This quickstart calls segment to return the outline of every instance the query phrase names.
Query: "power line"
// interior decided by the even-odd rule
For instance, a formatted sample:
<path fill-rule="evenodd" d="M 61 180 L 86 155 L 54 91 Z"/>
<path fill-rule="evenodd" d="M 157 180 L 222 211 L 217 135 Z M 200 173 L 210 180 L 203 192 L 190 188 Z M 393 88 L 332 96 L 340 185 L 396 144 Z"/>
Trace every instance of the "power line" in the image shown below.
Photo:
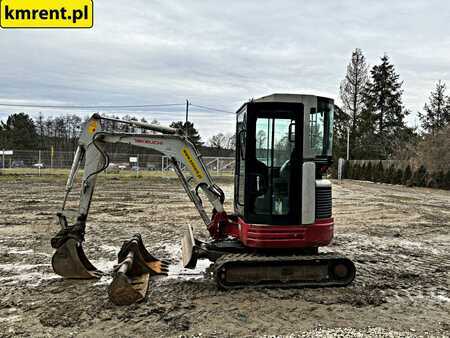
<path fill-rule="evenodd" d="M 104 110 L 117 109 L 137 109 L 154 108 L 175 107 L 179 107 L 187 105 L 183 103 L 150 104 L 122 105 L 53 105 L 31 104 L 16 104 L 0 102 L 0 107 L 11 107 L 45 109 L 88 109 L 99 110 L 106 109 Z M 217 108 L 201 105 L 193 104 L 190 102 L 188 102 L 188 106 L 199 108 L 208 111 L 220 112 L 222 113 L 235 115 L 235 113 L 233 112 Z M 152 112 L 153 114 L 157 114 L 162 112 Z"/>
<path fill-rule="evenodd" d="M 201 105 L 198 105 L 190 103 L 191 106 L 207 110 L 212 111 L 220 112 L 224 113 L 233 114 L 235 115 L 235 113 L 233 112 L 220 109 L 210 107 Z"/>
<path fill-rule="evenodd" d="M 35 108 L 47 108 L 70 109 L 111 109 L 132 108 L 136 108 L 159 107 L 183 106 L 184 104 L 173 103 L 165 104 L 153 104 L 131 105 L 95 105 L 91 106 L 73 105 L 38 105 L 16 104 L 0 103 L 0 106 L 7 107 Z"/>

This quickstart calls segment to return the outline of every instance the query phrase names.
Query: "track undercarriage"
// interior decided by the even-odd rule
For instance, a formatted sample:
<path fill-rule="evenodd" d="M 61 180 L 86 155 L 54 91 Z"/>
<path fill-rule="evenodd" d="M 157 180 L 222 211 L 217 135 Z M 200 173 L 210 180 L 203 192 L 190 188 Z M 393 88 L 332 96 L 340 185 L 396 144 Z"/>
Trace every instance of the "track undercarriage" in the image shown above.
<path fill-rule="evenodd" d="M 192 228 L 188 227 L 182 242 L 183 264 L 186 268 L 194 268 L 198 258 L 207 258 L 214 262 L 213 268 L 214 276 L 218 286 L 223 289 L 228 289 L 248 287 L 275 287 L 279 288 L 300 287 L 312 287 L 345 286 L 351 283 L 355 276 L 355 266 L 349 259 L 332 254 L 318 254 L 317 248 L 293 251 L 257 251 L 244 247 L 238 240 L 225 240 L 206 243 L 194 238 Z"/>

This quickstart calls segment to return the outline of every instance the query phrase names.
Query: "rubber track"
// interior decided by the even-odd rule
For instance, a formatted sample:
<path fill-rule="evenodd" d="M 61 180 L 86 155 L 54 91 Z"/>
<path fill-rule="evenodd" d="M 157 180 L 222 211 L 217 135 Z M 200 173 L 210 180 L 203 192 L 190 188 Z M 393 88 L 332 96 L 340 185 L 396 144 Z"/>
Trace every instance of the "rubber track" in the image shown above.
<path fill-rule="evenodd" d="M 222 256 L 215 262 L 214 267 L 215 278 L 219 287 L 223 289 L 247 288 L 274 287 L 288 288 L 293 287 L 322 287 L 345 286 L 351 283 L 355 276 L 355 268 L 353 262 L 344 257 L 333 254 L 327 253 L 312 255 L 292 255 L 280 256 L 244 253 L 242 254 L 226 254 Z M 344 281 L 334 280 L 321 281 L 313 282 L 315 281 L 297 282 L 299 281 L 289 282 L 269 283 L 265 282 L 262 284 L 253 284 L 249 283 L 243 284 L 227 285 L 223 283 L 218 276 L 219 271 L 224 265 L 231 264 L 235 265 L 241 263 L 245 264 L 250 263 L 276 263 L 274 264 L 285 262 L 300 262 L 311 261 L 316 262 L 321 261 L 327 265 L 332 261 L 339 260 L 347 262 L 352 269 L 353 269 L 351 277 Z"/>

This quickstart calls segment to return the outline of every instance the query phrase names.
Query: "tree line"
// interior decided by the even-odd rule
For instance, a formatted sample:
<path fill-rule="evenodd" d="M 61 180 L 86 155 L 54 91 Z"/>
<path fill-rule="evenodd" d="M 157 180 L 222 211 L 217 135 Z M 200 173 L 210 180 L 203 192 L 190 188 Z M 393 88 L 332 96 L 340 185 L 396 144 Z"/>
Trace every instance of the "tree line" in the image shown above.
<path fill-rule="evenodd" d="M 42 112 L 34 119 L 25 112 L 11 114 L 4 122 L 0 122 L 0 146 L 2 149 L 25 150 L 49 150 L 52 146 L 54 150 L 63 151 L 74 151 L 76 148 L 81 125 L 88 120 L 89 117 L 82 118 L 74 114 L 61 114 L 60 116 L 44 118 Z M 199 146 L 204 145 L 199 134 L 193 123 L 189 122 L 175 121 L 169 125 L 174 128 L 181 128 L 188 131 L 190 138 Z M 139 128 L 127 124 L 104 120 L 102 128 L 111 129 L 121 132 L 137 132 Z M 128 121 L 138 121 L 148 123 L 144 117 L 140 119 L 126 114 L 122 119 Z M 150 123 L 155 124 L 160 124 L 157 120 L 153 119 Z M 108 116 L 117 119 L 120 117 L 113 115 Z M 152 131 L 142 131 L 148 133 Z"/>
<path fill-rule="evenodd" d="M 41 113 L 34 119 L 27 113 L 22 112 L 9 115 L 5 122 L 0 121 L 0 149 L 25 150 L 50 150 L 52 146 L 55 151 L 75 151 L 81 126 L 89 117 L 82 118 L 74 114 L 64 114 L 54 117 L 46 117 Z M 230 134 L 219 133 L 209 138 L 206 143 L 203 142 L 198 130 L 192 122 L 174 121 L 168 126 L 186 131 L 192 141 L 199 147 L 207 146 L 211 148 L 215 149 L 214 156 L 230 156 L 234 147 L 235 139 L 234 135 Z M 122 132 L 129 132 L 133 133 L 141 130 L 134 126 L 113 121 L 105 121 L 102 122 L 104 128 Z M 108 145 L 114 152 L 129 152 L 134 150 L 133 146 L 117 144 L 119 145 Z M 137 121 L 148 123 L 147 119 L 127 115 L 120 117 L 113 114 L 107 116 L 117 119 L 122 119 L 126 121 Z M 149 123 L 158 125 L 160 124 L 158 120 L 154 119 Z M 145 133 L 153 133 L 146 130 Z"/>
<path fill-rule="evenodd" d="M 387 55 L 382 56 L 379 63 L 370 68 L 361 49 L 354 49 L 345 76 L 340 86 L 341 107 L 336 107 L 335 123 L 334 158 L 346 158 L 347 138 L 349 132 L 350 159 L 391 160 L 407 160 L 425 165 L 430 171 L 437 172 L 448 170 L 450 165 L 450 98 L 446 92 L 446 84 L 442 81 L 437 82 L 421 112 L 418 112 L 420 126 L 411 127 L 407 125 L 406 118 L 411 112 L 403 105 L 403 83 L 394 66 Z"/>

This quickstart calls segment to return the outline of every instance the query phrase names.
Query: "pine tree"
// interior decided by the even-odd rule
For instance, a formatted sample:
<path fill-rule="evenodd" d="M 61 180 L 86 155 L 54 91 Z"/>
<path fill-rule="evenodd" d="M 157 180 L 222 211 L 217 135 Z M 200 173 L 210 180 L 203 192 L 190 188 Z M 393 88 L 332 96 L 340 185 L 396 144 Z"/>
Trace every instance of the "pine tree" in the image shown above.
<path fill-rule="evenodd" d="M 374 66 L 371 71 L 371 79 L 367 84 L 364 93 L 364 107 L 361 116 L 362 121 L 360 131 L 364 136 L 364 145 L 367 147 L 371 157 L 384 159 L 388 157 L 393 151 L 394 140 L 404 135 L 407 128 L 404 119 L 409 112 L 403 108 L 402 97 L 402 83 L 399 79 L 394 67 L 390 62 L 388 56 L 384 55 L 381 59 L 381 64 Z"/>
<path fill-rule="evenodd" d="M 3 145 L 5 148 L 16 149 L 24 149 L 28 150 L 35 149 L 39 146 L 36 141 L 36 128 L 34 122 L 28 114 L 22 113 L 16 113 L 8 116 L 6 123 L 4 125 L 2 121 L 3 126 L 5 142 Z"/>
<path fill-rule="evenodd" d="M 189 139 L 194 142 L 195 146 L 199 146 L 203 145 L 203 143 L 199 134 L 193 123 L 189 121 L 185 122 L 179 121 L 175 122 L 171 122 L 170 127 L 174 128 L 181 129 L 184 131 L 187 129 Z"/>
<path fill-rule="evenodd" d="M 351 128 L 350 137 L 350 150 L 351 154 L 350 158 L 354 158 L 353 153 L 356 144 L 358 125 L 360 119 L 360 115 L 363 107 L 363 92 L 368 80 L 368 67 L 361 49 L 357 48 L 352 53 L 351 60 L 347 67 L 347 72 L 345 78 L 341 83 L 340 88 L 340 95 L 343 105 L 342 110 L 351 117 L 350 128 Z"/>
<path fill-rule="evenodd" d="M 421 125 L 424 130 L 429 133 L 433 133 L 437 130 L 441 129 L 446 125 L 450 123 L 450 98 L 446 94 L 446 84 L 439 80 L 436 84 L 435 90 L 430 93 L 429 102 L 424 105 L 424 112 L 423 114 L 419 112 L 419 117 L 421 121 Z"/>
<path fill-rule="evenodd" d="M 39 149 L 44 149 L 44 127 L 45 129 L 44 122 L 44 118 L 42 112 L 39 112 L 38 116 L 35 120 L 35 126 L 36 131 L 39 136 Z"/>

